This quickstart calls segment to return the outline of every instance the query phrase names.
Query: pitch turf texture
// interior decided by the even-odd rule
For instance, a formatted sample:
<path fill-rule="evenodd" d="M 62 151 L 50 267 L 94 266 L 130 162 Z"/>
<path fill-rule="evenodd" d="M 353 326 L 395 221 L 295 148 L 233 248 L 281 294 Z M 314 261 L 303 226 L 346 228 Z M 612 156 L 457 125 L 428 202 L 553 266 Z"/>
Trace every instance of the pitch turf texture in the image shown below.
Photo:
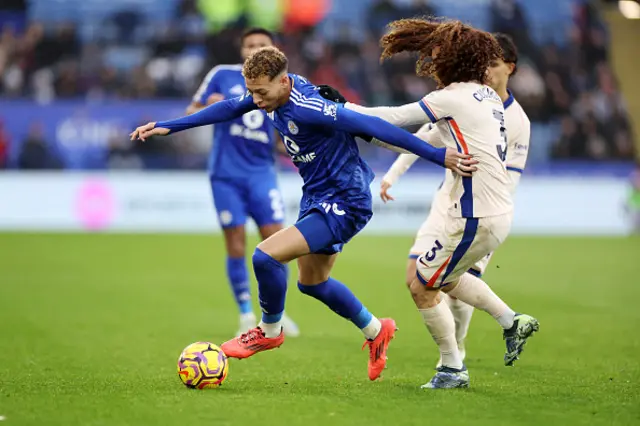
<path fill-rule="evenodd" d="M 316 301 L 300 294 L 291 280 L 287 310 L 299 322 L 304 336 L 286 341 L 282 348 L 242 361 L 232 361 L 227 382 L 218 390 L 199 391 L 186 389 L 177 378 L 176 361 L 182 348 L 199 339 L 219 343 L 230 337 L 236 328 L 236 310 L 225 280 L 223 244 L 218 236 L 46 235 L 1 234 L 0 243 L 0 415 L 6 425 L 175 425 L 198 424 L 231 425 L 555 425 L 640 425 L 640 308 L 640 239 L 634 238 L 511 238 L 497 253 L 485 278 L 516 309 L 538 316 L 541 327 L 513 369 L 502 366 L 503 344 L 500 329 L 487 314 L 475 312 L 468 343 L 471 389 L 452 391 L 426 391 L 418 388 L 432 376 L 437 351 L 403 285 L 405 256 L 411 237 L 360 237 L 353 241 L 338 261 L 334 276 L 348 284 L 376 316 L 394 316 L 400 329 L 390 348 L 388 367 L 381 382 L 369 382 L 366 369 L 367 353 L 359 350 L 363 340 L 358 330 Z"/>

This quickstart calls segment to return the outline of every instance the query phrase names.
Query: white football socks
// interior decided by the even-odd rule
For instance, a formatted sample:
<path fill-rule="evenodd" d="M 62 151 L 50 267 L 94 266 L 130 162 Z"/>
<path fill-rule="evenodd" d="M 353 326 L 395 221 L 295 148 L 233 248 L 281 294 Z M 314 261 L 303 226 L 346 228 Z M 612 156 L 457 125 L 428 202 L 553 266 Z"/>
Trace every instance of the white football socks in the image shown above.
<path fill-rule="evenodd" d="M 456 329 L 455 332 L 455 336 L 458 343 L 463 343 L 467 335 L 474 309 L 474 307 L 458 299 L 452 297 L 446 294 L 442 294 L 452 312 L 455 322 Z"/>
<path fill-rule="evenodd" d="M 455 297 L 468 304 L 478 309 L 480 309 L 492 315 L 504 329 L 508 329 L 512 327 L 514 323 L 515 313 L 509 306 L 496 295 L 484 281 L 466 272 L 461 278 L 457 286 L 448 292 L 449 295 Z"/>
<path fill-rule="evenodd" d="M 425 309 L 418 309 L 423 318 L 424 323 L 431 334 L 440 351 L 443 366 L 445 366 L 457 369 L 461 369 L 463 365 L 459 352 L 455 336 L 455 325 L 453 315 L 446 302 L 441 300 L 439 304 L 434 307 Z"/>
<path fill-rule="evenodd" d="M 266 337 L 269 338 L 274 338 L 279 336 L 282 331 L 282 321 L 279 321 L 275 323 L 264 323 L 261 321 L 259 325 L 259 326 L 263 331 L 264 332 Z"/>
<path fill-rule="evenodd" d="M 369 340 L 373 340 L 377 337 L 381 330 L 381 324 L 377 317 L 373 316 L 368 325 L 361 329 L 365 337 Z"/>

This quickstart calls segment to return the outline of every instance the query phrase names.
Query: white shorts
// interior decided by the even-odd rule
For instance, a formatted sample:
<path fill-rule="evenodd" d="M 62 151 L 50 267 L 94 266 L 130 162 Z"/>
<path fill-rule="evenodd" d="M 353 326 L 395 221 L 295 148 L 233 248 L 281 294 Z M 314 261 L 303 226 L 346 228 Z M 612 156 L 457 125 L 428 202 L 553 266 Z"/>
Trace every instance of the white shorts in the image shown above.
<path fill-rule="evenodd" d="M 512 212 L 503 215 L 480 218 L 455 218 L 449 216 L 442 226 L 435 232 L 429 228 L 429 235 L 424 235 L 421 243 L 428 247 L 417 259 L 417 275 L 419 280 L 429 288 L 439 288 L 454 281 L 471 269 L 487 263 L 491 253 L 505 241 L 510 231 L 512 219 Z"/>
<path fill-rule="evenodd" d="M 434 241 L 443 235 L 445 231 L 445 225 L 447 221 L 453 219 L 445 212 L 441 212 L 436 208 L 432 208 L 431 212 L 419 229 L 416 235 L 413 246 L 411 247 L 409 257 L 413 259 L 417 259 L 422 254 L 430 250 L 434 247 Z M 476 276 L 481 277 L 485 272 L 493 253 L 491 252 L 480 260 L 474 265 L 469 268 L 469 272 Z"/>

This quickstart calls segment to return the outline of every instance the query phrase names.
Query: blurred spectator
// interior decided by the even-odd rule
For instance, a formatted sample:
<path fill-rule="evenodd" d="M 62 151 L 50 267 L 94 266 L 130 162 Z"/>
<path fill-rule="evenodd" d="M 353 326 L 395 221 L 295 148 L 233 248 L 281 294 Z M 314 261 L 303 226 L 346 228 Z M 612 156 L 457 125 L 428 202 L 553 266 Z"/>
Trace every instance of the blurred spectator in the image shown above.
<path fill-rule="evenodd" d="M 580 132 L 576 121 L 570 116 L 563 116 L 561 123 L 561 131 L 558 140 L 555 142 L 553 150 L 553 155 L 560 158 L 564 158 L 577 157 L 584 143 L 584 136 Z"/>
<path fill-rule="evenodd" d="M 144 21 L 144 17 L 136 9 L 124 9 L 116 12 L 110 17 L 107 20 L 106 25 L 107 27 L 111 26 L 114 40 L 118 44 L 124 45 L 134 43 L 136 30 L 141 27 Z"/>
<path fill-rule="evenodd" d="M 21 169 L 35 170 L 48 169 L 59 169 L 61 165 L 56 157 L 51 151 L 44 138 L 43 128 L 40 123 L 34 122 L 30 127 L 26 139 L 22 145 L 22 149 L 19 155 L 18 162 L 18 167 Z"/>

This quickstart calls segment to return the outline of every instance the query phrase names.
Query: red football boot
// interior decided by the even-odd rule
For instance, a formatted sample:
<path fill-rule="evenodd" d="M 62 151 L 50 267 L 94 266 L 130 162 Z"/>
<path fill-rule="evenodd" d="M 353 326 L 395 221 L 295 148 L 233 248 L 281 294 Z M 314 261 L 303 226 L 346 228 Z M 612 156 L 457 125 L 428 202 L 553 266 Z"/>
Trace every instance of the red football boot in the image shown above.
<path fill-rule="evenodd" d="M 221 348 L 227 357 L 241 359 L 250 357 L 256 353 L 277 348 L 284 342 L 284 334 L 282 331 L 277 337 L 271 338 L 266 337 L 263 330 L 259 327 L 257 327 L 250 330 L 236 338 L 230 340 L 222 344 Z"/>
<path fill-rule="evenodd" d="M 394 338 L 395 332 L 397 329 L 395 321 L 389 318 L 380 319 L 381 325 L 381 329 L 377 337 L 373 340 L 366 340 L 363 346 L 369 345 L 369 351 L 368 374 L 371 381 L 375 380 L 379 378 L 386 365 L 387 358 L 386 354 L 390 341 Z"/>

